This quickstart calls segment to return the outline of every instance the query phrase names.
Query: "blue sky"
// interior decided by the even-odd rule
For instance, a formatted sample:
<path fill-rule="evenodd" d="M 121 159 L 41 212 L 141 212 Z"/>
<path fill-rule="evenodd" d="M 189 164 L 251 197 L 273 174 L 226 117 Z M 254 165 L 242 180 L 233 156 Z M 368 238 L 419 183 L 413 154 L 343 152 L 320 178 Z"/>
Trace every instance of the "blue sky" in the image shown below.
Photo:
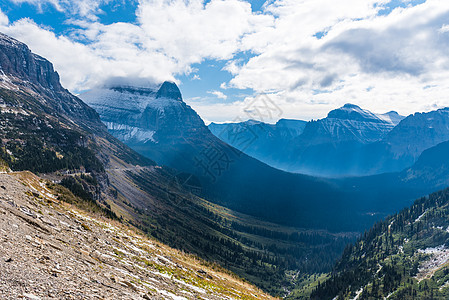
<path fill-rule="evenodd" d="M 196 109 L 206 121 L 229 121 L 246 118 L 243 108 L 260 94 L 266 94 L 282 109 L 284 118 L 313 119 L 324 117 L 329 110 L 350 102 L 379 113 L 395 110 L 403 114 L 449 106 L 448 94 L 449 80 L 449 55 L 445 50 L 449 41 L 449 5 L 444 0 L 273 0 L 269 1 L 217 0 L 78 0 L 5 0 L 0 3 L 0 30 L 28 44 L 32 50 L 53 62 L 61 77 L 62 83 L 73 92 L 77 93 L 103 85 L 113 78 L 122 80 L 127 84 L 151 83 L 172 80 L 178 82 L 186 102 Z"/>

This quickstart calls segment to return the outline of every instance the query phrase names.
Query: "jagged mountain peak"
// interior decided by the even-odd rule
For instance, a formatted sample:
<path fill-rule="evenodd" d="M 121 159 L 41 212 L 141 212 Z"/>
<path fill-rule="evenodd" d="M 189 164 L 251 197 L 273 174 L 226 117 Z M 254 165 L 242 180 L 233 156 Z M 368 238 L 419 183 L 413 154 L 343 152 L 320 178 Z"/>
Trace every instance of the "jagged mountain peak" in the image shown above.
<path fill-rule="evenodd" d="M 358 121 L 365 122 L 383 123 L 387 123 L 393 125 L 397 125 L 404 117 L 395 111 L 391 111 L 383 114 L 374 113 L 357 105 L 348 103 L 343 106 L 337 109 L 333 110 L 329 112 L 327 118 L 330 119 L 337 119 Z"/>
<path fill-rule="evenodd" d="M 113 135 L 123 141 L 144 142 L 151 142 L 156 143 L 167 134 L 171 135 L 182 132 L 184 136 L 190 136 L 196 132 L 207 130 L 202 120 L 182 99 L 181 93 L 175 83 L 167 81 L 156 87 L 140 87 L 125 85 L 127 86 L 120 85 L 112 87 L 106 87 L 93 89 L 79 96 L 101 114 L 102 120 Z"/>
<path fill-rule="evenodd" d="M 158 91 L 157 92 L 156 98 L 167 98 L 182 101 L 182 96 L 180 91 L 177 85 L 173 82 L 165 81 L 160 87 Z"/>
<path fill-rule="evenodd" d="M 42 57 L 31 52 L 27 45 L 15 39 L 4 34 L 0 33 L 0 67 L 1 71 L 4 76 L 12 76 L 17 78 L 24 79 L 34 84 L 40 85 L 44 88 L 56 91 L 60 91 L 64 90 L 60 83 L 60 79 L 58 73 L 54 71 L 53 65 L 49 61 Z"/>
<path fill-rule="evenodd" d="M 79 99 L 71 94 L 62 87 L 58 73 L 54 69 L 52 63 L 40 56 L 31 52 L 27 45 L 15 39 L 4 34 L 0 33 L 0 89 L 23 93 L 35 97 L 33 106 L 39 103 L 39 109 L 35 107 L 34 111 L 42 109 L 47 112 L 49 108 L 70 119 L 83 120 L 82 126 L 102 131 L 104 127 L 101 123 L 98 114 Z M 28 105 L 32 105 L 28 101 Z"/>
<path fill-rule="evenodd" d="M 445 113 L 449 113 L 449 107 L 443 107 L 445 108 L 441 108 L 437 110 L 438 112 Z"/>
<path fill-rule="evenodd" d="M 244 122 L 242 122 L 248 125 L 252 125 L 265 124 L 264 122 L 252 119 L 250 119 Z"/>
<path fill-rule="evenodd" d="M 20 47 L 24 47 L 28 49 L 28 47 L 23 43 L 7 35 L 0 32 L 0 43 L 1 45 L 5 45 L 12 46 L 17 48 Z"/>
<path fill-rule="evenodd" d="M 337 109 L 333 110 L 329 112 L 327 118 L 339 119 L 343 119 L 359 121 L 371 121 L 380 122 L 384 121 L 375 114 L 367 110 L 363 109 L 356 105 L 348 103 L 341 107 Z"/>
<path fill-rule="evenodd" d="M 384 114 L 378 114 L 377 116 L 381 119 L 389 123 L 391 123 L 394 125 L 396 125 L 405 118 L 405 117 L 399 114 L 399 113 L 395 111 L 391 111 Z"/>
<path fill-rule="evenodd" d="M 388 115 L 398 115 L 400 114 L 396 111 L 390 111 L 384 114 Z"/>
<path fill-rule="evenodd" d="M 357 105 L 349 103 L 347 103 L 341 108 L 352 109 L 362 109 Z"/>

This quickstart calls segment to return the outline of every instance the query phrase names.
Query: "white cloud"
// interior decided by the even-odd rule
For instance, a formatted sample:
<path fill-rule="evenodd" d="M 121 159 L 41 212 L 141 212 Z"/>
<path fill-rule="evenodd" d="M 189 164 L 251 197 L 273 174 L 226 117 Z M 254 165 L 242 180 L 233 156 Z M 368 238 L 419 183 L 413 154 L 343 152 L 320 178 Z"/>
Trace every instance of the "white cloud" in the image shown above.
<path fill-rule="evenodd" d="M 257 30 L 262 27 L 271 25 L 272 17 L 259 14 L 252 14 L 250 3 L 238 0 L 213 0 L 206 4 L 201 0 L 175 0 L 171 1 L 165 0 L 141 0 L 137 15 L 142 28 L 146 36 L 143 46 L 150 49 L 163 51 L 165 55 L 174 59 L 181 65 L 187 66 L 201 61 L 206 58 L 219 60 L 230 59 L 240 50 L 241 40 L 244 36 Z"/>
<path fill-rule="evenodd" d="M 67 36 L 57 36 L 48 29 L 39 26 L 29 19 L 23 19 L 8 25 L 3 25 L 0 30 L 26 43 L 35 52 L 51 60 L 61 75 L 61 81 L 66 87 L 75 92 L 87 89 L 99 84 L 111 77 L 120 77 L 147 78 L 158 82 L 166 80 L 176 81 L 175 74 L 189 74 L 195 71 L 191 64 L 200 63 L 205 59 L 216 59 L 220 60 L 232 58 L 240 49 L 242 37 L 272 22 L 272 17 L 252 13 L 251 6 L 248 2 L 237 0 L 213 0 L 205 4 L 200 0 L 141 0 L 138 7 L 136 24 L 118 22 L 106 25 L 91 19 L 70 19 L 79 29 L 73 31 Z M 82 0 L 76 4 L 79 14 L 85 15 L 97 10 L 100 4 L 109 0 Z M 61 10 L 67 9 L 72 1 L 64 0 L 13 0 L 17 2 L 29 2 L 38 6 L 50 4 Z M 90 3 L 92 4 L 90 12 L 81 8 Z"/>
<path fill-rule="evenodd" d="M 249 2 L 241 0 L 212 0 L 206 3 L 201 0 L 139 0 L 136 23 L 114 23 L 107 25 L 99 23 L 94 14 L 100 13 L 101 5 L 114 0 L 11 0 L 17 3 L 28 2 L 40 7 L 51 5 L 62 11 L 74 10 L 76 15 L 70 21 L 79 28 L 65 36 L 57 36 L 26 18 L 9 24 L 7 17 L 0 12 L 0 30 L 28 44 L 32 50 L 52 61 L 59 72 L 64 86 L 75 92 L 101 84 L 112 77 L 146 78 L 151 81 L 176 80 L 177 75 L 188 75 L 191 80 L 200 79 L 193 66 L 207 59 L 228 61 L 223 69 L 233 75 L 233 79 L 220 85 L 223 90 L 229 88 L 252 89 L 257 93 L 268 93 L 284 111 L 284 117 L 310 119 L 324 116 L 330 110 L 349 101 L 377 112 L 394 109 L 404 114 L 449 105 L 449 54 L 446 50 L 449 45 L 448 25 L 449 13 L 449 0 L 429 0 L 419 5 L 396 9 L 386 16 L 377 14 L 390 0 L 269 0 L 261 13 L 253 13 Z M 208 120 L 232 119 L 240 113 L 246 102 L 233 102 L 229 104 L 210 104 L 205 101 L 197 101 L 192 105 Z M 226 99 L 227 95 L 212 89 L 213 94 L 220 99 Z M 239 59 L 242 52 L 252 57 L 244 61 Z"/>
<path fill-rule="evenodd" d="M 0 9 L 0 26 L 4 26 L 9 24 L 9 19 Z"/>
<path fill-rule="evenodd" d="M 442 33 L 444 33 L 449 32 L 449 25 L 445 24 L 440 28 L 439 32 Z"/>
<path fill-rule="evenodd" d="M 208 93 L 216 96 L 217 98 L 225 100 L 227 99 L 227 94 L 226 96 L 223 92 L 217 91 L 208 91 Z"/>
<path fill-rule="evenodd" d="M 449 2 L 440 0 L 427 0 L 424 4 L 396 9 L 387 16 L 379 16 L 378 11 L 387 1 L 318 0 L 310 1 L 278 0 L 266 8 L 276 16 L 276 24 L 274 28 L 267 28 L 244 38 L 243 45 L 259 53 L 237 70 L 231 68 L 229 72 L 235 76 L 228 85 L 239 88 L 251 88 L 258 92 L 270 92 L 281 97 L 277 100 L 287 113 L 294 111 L 297 117 L 311 118 L 304 108 L 314 104 L 316 116 L 324 116 L 327 111 L 348 102 L 352 102 L 381 113 L 385 109 L 394 109 L 406 114 L 416 111 L 421 111 L 449 105 L 448 91 L 449 79 L 449 52 L 444 50 L 448 48 L 449 36 L 440 34 L 449 17 Z M 315 36 L 317 32 L 326 32 L 320 40 Z"/>
<path fill-rule="evenodd" d="M 241 60 L 231 60 L 226 63 L 222 70 L 227 71 L 232 74 L 235 75 L 236 75 L 239 73 L 242 66 L 238 64 L 242 63 L 241 62 Z"/>

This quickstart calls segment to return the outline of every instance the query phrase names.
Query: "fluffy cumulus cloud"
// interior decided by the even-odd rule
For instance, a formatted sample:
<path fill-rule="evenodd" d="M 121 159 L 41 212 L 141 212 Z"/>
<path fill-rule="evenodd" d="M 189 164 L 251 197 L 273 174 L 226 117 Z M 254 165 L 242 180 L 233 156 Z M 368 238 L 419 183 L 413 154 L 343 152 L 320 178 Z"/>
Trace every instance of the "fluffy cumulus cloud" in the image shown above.
<path fill-rule="evenodd" d="M 227 94 L 226 96 L 223 92 L 219 91 L 210 91 L 207 93 L 214 95 L 219 99 L 223 99 L 226 100 L 227 98 Z"/>
<path fill-rule="evenodd" d="M 0 26 L 3 26 L 8 25 L 9 21 L 9 19 L 0 9 Z"/>
<path fill-rule="evenodd" d="M 348 102 L 352 102 L 382 113 L 386 109 L 395 109 L 405 114 L 449 105 L 448 91 L 449 77 L 448 67 L 449 61 L 449 54 L 446 50 L 449 36 L 446 23 L 449 17 L 449 2 L 440 0 L 429 0 L 420 5 L 397 8 L 387 15 L 378 13 L 388 1 L 330 1 L 326 0 L 304 1 L 292 1 L 284 0 L 275 2 L 266 8 L 277 17 L 275 27 L 266 29 L 246 38 L 245 44 L 259 52 L 238 70 L 230 69 L 235 75 L 230 84 L 238 88 L 251 88 L 258 92 L 273 92 L 276 98 L 281 95 L 279 104 L 298 114 L 311 119 L 308 107 L 316 107 L 311 111 L 317 116 L 324 116 L 328 110 Z"/>
<path fill-rule="evenodd" d="M 1 23 L 0 30 L 15 37 L 28 44 L 33 51 L 50 59 L 60 72 L 64 85 L 75 92 L 93 87 L 112 77 L 146 78 L 150 81 L 176 80 L 176 75 L 188 74 L 193 71 L 192 64 L 200 63 L 205 59 L 223 60 L 232 58 L 241 48 L 241 41 L 245 35 L 256 32 L 260 27 L 269 26 L 273 17 L 253 13 L 248 2 L 237 0 L 212 0 L 206 4 L 199 0 L 141 0 L 136 11 L 137 20 L 136 24 L 119 22 L 106 25 L 101 23 L 88 15 L 99 8 L 100 4 L 107 1 L 84 0 L 76 4 L 80 15 L 88 16 L 86 18 L 70 19 L 76 29 L 66 36 L 57 36 L 48 29 L 37 25 L 30 19 L 22 19 L 11 24 Z M 50 4 L 61 10 L 66 9 L 71 1 L 59 0 L 12 0 L 18 2 L 29 2 L 38 5 Z M 83 6 L 92 2 L 91 11 L 84 11 Z"/>
<path fill-rule="evenodd" d="M 175 59 L 181 63 L 186 65 L 200 62 L 205 58 L 217 59 L 221 60 L 230 59 L 241 49 L 241 42 L 245 35 L 253 33 L 266 26 L 271 24 L 273 18 L 260 14 L 253 14 L 250 3 L 238 0 L 212 0 L 206 4 L 201 0 L 177 0 L 173 1 L 161 0 L 143 0 L 139 6 L 138 15 L 141 27 L 148 36 L 144 46 L 150 48 L 163 50 L 166 55 Z"/>
<path fill-rule="evenodd" d="M 61 11 L 67 11 L 73 29 L 65 35 L 55 35 L 50 29 L 39 26 L 29 18 L 12 22 L 0 11 L 0 30 L 27 43 L 32 50 L 50 59 L 59 71 L 64 85 L 76 92 L 107 82 L 111 78 L 144 78 L 149 81 L 177 80 L 182 74 L 198 80 L 197 65 L 206 60 L 225 61 L 222 71 L 232 76 L 230 80 L 206 87 L 223 103 L 196 100 L 191 102 L 204 118 L 214 121 L 230 120 L 242 113 L 251 97 L 236 102 L 230 91 L 225 94 L 219 89 L 251 89 L 254 95 L 265 93 L 283 110 L 283 117 L 311 119 L 324 116 L 327 111 L 350 101 L 377 112 L 394 109 L 404 114 L 449 106 L 449 54 L 446 50 L 449 43 L 449 0 L 393 1 L 404 4 L 392 10 L 390 0 L 281 0 L 267 1 L 260 11 L 253 12 L 248 0 L 139 0 L 134 23 L 102 24 L 96 16 L 101 12 L 102 5 L 112 4 L 115 0 L 9 0 L 17 3 L 28 2 L 42 9 L 50 5 Z"/>

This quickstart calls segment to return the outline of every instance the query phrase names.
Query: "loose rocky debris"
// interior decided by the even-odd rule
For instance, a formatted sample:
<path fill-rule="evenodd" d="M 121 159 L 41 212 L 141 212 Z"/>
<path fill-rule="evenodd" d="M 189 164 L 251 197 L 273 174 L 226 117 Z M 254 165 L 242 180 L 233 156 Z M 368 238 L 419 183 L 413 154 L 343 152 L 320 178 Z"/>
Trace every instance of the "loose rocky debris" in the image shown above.
<path fill-rule="evenodd" d="M 428 248 L 423 250 L 418 250 L 418 253 L 426 254 L 430 257 L 422 263 L 419 268 L 419 271 L 416 277 L 419 281 L 426 279 L 431 278 L 435 272 L 443 266 L 448 263 L 449 259 L 449 250 L 444 245 L 440 245 L 442 246 L 432 248 Z"/>
<path fill-rule="evenodd" d="M 200 299 L 271 299 L 259 290 L 229 274 L 210 268 L 202 261 L 190 255 L 185 254 L 149 239 L 121 224 L 96 216 L 92 216 L 58 200 L 46 186 L 43 180 L 28 172 L 0 174 L 0 299 Z"/>

